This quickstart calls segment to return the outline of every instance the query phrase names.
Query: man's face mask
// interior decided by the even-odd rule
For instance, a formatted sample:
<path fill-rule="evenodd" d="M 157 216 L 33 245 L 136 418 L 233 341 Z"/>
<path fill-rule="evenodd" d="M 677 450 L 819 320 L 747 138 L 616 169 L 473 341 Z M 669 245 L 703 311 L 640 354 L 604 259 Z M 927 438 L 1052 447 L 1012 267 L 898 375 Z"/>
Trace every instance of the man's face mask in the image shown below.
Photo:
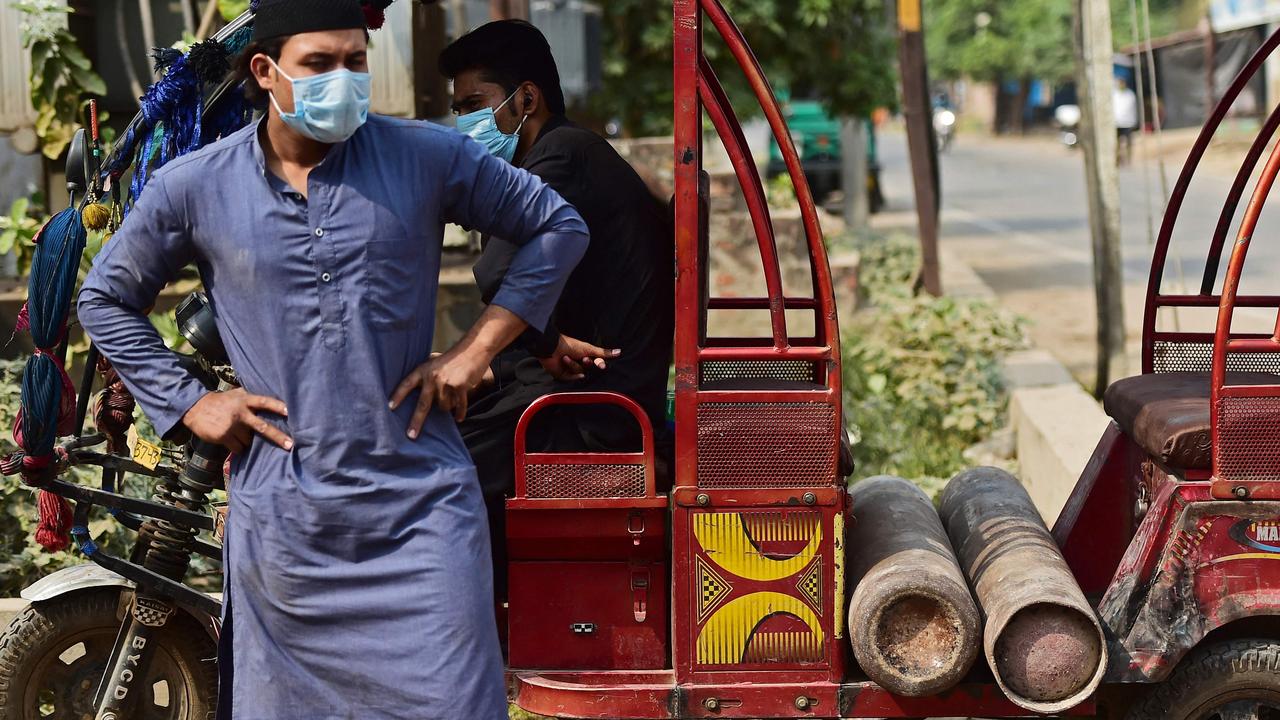
<path fill-rule="evenodd" d="M 293 85 L 294 111 L 288 114 L 281 108 L 272 91 L 270 97 L 282 120 L 286 125 L 302 135 L 322 143 L 331 144 L 348 140 L 367 119 L 371 85 L 369 72 L 357 73 L 344 68 L 321 74 L 294 79 L 287 74 L 271 59 L 276 70 Z"/>
<path fill-rule="evenodd" d="M 484 145 L 491 154 L 507 162 L 512 162 L 519 140 L 519 134 L 527 117 L 523 117 L 515 131 L 510 134 L 503 133 L 498 127 L 496 117 L 496 110 L 501 110 L 516 94 L 518 90 L 509 96 L 496 108 L 486 108 L 459 116 L 456 122 L 458 130 Z"/>

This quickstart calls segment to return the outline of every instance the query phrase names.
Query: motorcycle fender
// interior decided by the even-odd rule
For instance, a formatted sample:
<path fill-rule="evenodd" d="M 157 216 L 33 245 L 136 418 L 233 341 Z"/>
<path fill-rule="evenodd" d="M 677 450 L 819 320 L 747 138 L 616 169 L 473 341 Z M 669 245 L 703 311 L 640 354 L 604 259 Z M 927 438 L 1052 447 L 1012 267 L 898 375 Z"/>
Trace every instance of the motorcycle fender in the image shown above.
<path fill-rule="evenodd" d="M 44 577 L 22 590 L 21 597 L 33 603 L 47 601 L 69 593 L 91 588 L 110 587 L 133 588 L 133 583 L 118 574 L 92 563 L 88 563 L 62 569 Z"/>
<path fill-rule="evenodd" d="M 22 598 L 32 603 L 49 601 L 68 594 L 90 589 L 107 587 L 134 588 L 134 583 L 118 574 L 92 563 L 62 569 L 42 578 L 26 588 L 20 593 Z M 212 638 L 216 641 L 220 633 L 220 619 L 195 610 L 184 605 L 178 606 L 198 622 Z"/>

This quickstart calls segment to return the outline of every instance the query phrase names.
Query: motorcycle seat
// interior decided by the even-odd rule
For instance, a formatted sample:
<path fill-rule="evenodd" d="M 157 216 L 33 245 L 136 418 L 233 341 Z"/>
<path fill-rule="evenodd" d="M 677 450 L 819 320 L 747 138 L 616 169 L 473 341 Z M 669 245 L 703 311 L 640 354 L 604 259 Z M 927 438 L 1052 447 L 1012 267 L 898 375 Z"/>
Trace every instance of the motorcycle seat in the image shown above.
<path fill-rule="evenodd" d="M 1117 381 L 1108 388 L 1104 397 L 1104 409 L 1126 434 L 1152 457 L 1171 469 L 1192 470 L 1210 470 L 1212 466 L 1210 391 L 1210 372 L 1171 372 L 1136 376 Z M 1280 385 L 1280 375 L 1255 372 L 1237 372 L 1227 374 L 1227 385 Z"/>

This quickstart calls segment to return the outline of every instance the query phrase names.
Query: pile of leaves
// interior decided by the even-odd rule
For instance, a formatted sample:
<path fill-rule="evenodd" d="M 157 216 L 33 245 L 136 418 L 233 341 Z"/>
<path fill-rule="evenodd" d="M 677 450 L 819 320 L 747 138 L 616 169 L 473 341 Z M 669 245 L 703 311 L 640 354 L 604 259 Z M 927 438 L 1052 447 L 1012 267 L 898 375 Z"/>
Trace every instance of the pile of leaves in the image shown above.
<path fill-rule="evenodd" d="M 918 247 L 907 237 L 876 237 L 861 243 L 861 287 L 865 308 L 843 322 L 845 416 L 855 442 L 856 478 L 888 473 L 916 480 L 944 480 L 966 466 L 963 451 L 988 437 L 1003 424 L 1007 402 L 999 365 L 1003 355 L 1026 345 L 1020 320 L 985 300 L 913 295 L 912 288 L 919 262 Z"/>

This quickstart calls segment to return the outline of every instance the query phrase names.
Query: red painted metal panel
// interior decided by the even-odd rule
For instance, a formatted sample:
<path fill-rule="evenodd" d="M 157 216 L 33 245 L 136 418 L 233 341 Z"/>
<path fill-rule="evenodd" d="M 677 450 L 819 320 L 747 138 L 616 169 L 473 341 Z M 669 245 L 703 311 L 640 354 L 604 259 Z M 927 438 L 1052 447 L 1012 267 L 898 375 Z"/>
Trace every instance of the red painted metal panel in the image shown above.
<path fill-rule="evenodd" d="M 668 551 L 666 539 L 667 513 L 664 507 L 654 507 L 547 509 L 544 501 L 532 501 L 524 506 L 508 505 L 506 533 L 509 560 L 600 560 L 641 559 L 649 561 L 665 561 Z"/>
<path fill-rule="evenodd" d="M 1140 452 L 1114 422 L 1109 425 L 1054 525 L 1053 535 L 1082 590 L 1089 596 L 1098 596 L 1106 590 L 1133 535 L 1135 493 L 1140 475 Z"/>
<path fill-rule="evenodd" d="M 676 507 L 673 513 L 673 596 L 675 664 L 679 677 L 698 682 L 793 682 L 823 680 L 838 683 L 843 677 L 847 641 L 844 630 L 843 545 L 844 494 L 834 504 L 825 506 L 703 507 Z"/>
<path fill-rule="evenodd" d="M 668 665 L 667 573 L 665 563 L 591 562 L 511 562 L 510 567 L 509 664 L 514 668 L 582 669 L 613 670 L 660 669 Z"/>

